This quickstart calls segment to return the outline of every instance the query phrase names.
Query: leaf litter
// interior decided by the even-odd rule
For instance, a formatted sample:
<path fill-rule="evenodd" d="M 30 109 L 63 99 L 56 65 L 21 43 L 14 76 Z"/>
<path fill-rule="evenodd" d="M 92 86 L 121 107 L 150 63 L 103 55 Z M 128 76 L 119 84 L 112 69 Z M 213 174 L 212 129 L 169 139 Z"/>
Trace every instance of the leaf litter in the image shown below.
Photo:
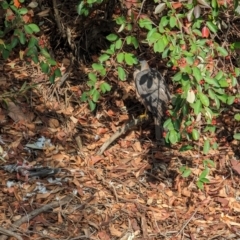
<path fill-rule="evenodd" d="M 61 92 L 56 90 L 53 95 L 49 88 L 49 82 L 43 80 L 37 87 L 30 89 L 24 94 L 32 101 L 31 105 L 26 102 L 26 97 L 20 95 L 17 99 L 10 101 L 6 99 L 8 106 L 2 105 L 0 110 L 1 118 L 1 133 L 0 150 L 2 185 L 0 193 L 1 201 L 0 212 L 1 228 L 8 229 L 14 232 L 18 226 L 17 234 L 27 239 L 41 238 L 66 239 L 156 239 L 239 239 L 240 217 L 239 165 L 233 150 L 237 143 L 224 141 L 218 150 L 211 151 L 205 156 L 201 155 L 197 150 L 193 149 L 183 152 L 179 152 L 180 146 L 169 148 L 165 146 L 156 146 L 153 140 L 153 124 L 143 125 L 127 132 L 117 140 L 100 157 L 96 153 L 101 146 L 117 129 L 130 120 L 131 116 L 122 110 L 125 106 L 123 101 L 113 98 L 110 104 L 106 105 L 103 100 L 98 104 L 104 106 L 98 110 L 98 117 L 92 114 L 85 103 L 76 104 L 75 94 L 70 94 L 63 98 L 63 93 L 75 88 L 78 94 L 82 87 L 66 86 L 61 88 Z M 7 171 L 6 166 L 17 166 L 18 163 L 25 163 L 23 170 L 40 169 L 62 169 L 51 176 L 32 176 L 28 173 L 28 178 L 19 178 L 14 171 Z M 196 180 L 204 168 L 203 163 L 205 159 L 210 159 L 215 162 L 215 167 L 210 167 L 209 178 L 210 182 L 204 185 L 203 191 L 199 190 L 196 184 Z M 183 164 L 191 170 L 192 174 L 189 178 L 183 178 L 178 170 Z M 7 90 L 10 84 L 20 89 L 22 84 L 16 84 L 13 79 L 12 83 L 6 82 L 1 91 Z M 44 79 L 36 70 L 32 82 Z M 120 82 L 123 87 L 132 91 L 127 82 Z M 29 69 L 22 69 L 24 74 Z M 19 76 L 20 70 L 14 75 Z"/>

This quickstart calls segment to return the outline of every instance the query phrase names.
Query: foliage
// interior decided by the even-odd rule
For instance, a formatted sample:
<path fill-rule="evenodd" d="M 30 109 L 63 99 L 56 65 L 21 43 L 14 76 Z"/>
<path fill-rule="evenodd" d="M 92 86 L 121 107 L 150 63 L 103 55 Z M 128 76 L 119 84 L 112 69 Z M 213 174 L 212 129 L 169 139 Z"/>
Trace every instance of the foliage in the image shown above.
<path fill-rule="evenodd" d="M 29 9 L 24 6 L 24 0 L 19 1 L 12 1 L 9 3 L 6 1 L 1 1 L 0 4 L 1 8 L 5 11 L 4 18 L 4 25 L 2 30 L 0 27 L 0 53 L 4 59 L 8 59 L 14 50 L 18 50 L 20 59 L 24 60 L 29 64 L 33 61 L 35 64 L 40 63 L 40 66 L 43 72 L 48 75 L 51 82 L 53 83 L 55 78 L 61 76 L 61 73 L 57 65 L 56 61 L 52 59 L 45 45 L 44 39 L 38 38 L 36 34 L 40 32 L 39 26 L 31 22 L 34 15 L 33 11 Z M 34 7 L 33 4 L 29 6 Z"/>
<path fill-rule="evenodd" d="M 202 136 L 204 140 L 201 150 L 203 154 L 207 154 L 211 148 L 215 150 L 218 146 L 215 140 L 212 136 L 216 129 L 216 122 L 222 111 L 229 106 L 238 101 L 239 95 L 236 95 L 233 90 L 237 84 L 237 78 L 240 74 L 240 69 L 232 64 L 230 55 L 232 51 L 239 49 L 239 42 L 232 43 L 229 47 L 225 44 L 219 41 L 218 34 L 227 30 L 227 24 L 222 20 L 222 16 L 228 7 L 233 7 L 231 3 L 214 0 L 200 0 L 202 1 L 178 2 L 174 2 L 164 1 L 158 4 L 155 8 L 154 14 L 159 16 L 159 22 L 155 23 L 146 15 L 139 13 L 138 17 L 132 10 L 130 19 L 125 16 L 118 16 L 115 20 L 119 26 L 118 35 L 112 33 L 106 37 L 111 43 L 110 48 L 103 53 L 99 58 L 98 69 L 93 67 L 95 72 L 89 77 L 90 81 L 92 76 L 94 76 L 95 81 L 99 75 L 103 78 L 108 74 L 104 71 L 109 67 L 104 67 L 104 63 L 113 63 L 111 70 L 117 69 L 119 79 L 123 81 L 127 78 L 126 69 L 127 66 L 132 66 L 138 62 L 133 54 L 124 51 L 126 45 L 131 44 L 136 50 L 139 46 L 139 42 L 147 43 L 155 54 L 160 54 L 162 58 L 167 60 L 167 66 L 176 72 L 172 79 L 174 84 L 177 88 L 175 95 L 172 100 L 173 109 L 168 111 L 167 115 L 170 116 L 164 123 L 164 129 L 166 129 L 165 137 L 166 143 L 175 144 L 185 139 L 189 142 L 194 141 L 199 141 Z M 208 172 L 207 166 L 200 176 L 197 182 L 198 187 L 202 189 L 204 183 L 208 182 L 207 176 Z M 141 39 L 133 34 L 136 20 L 142 32 L 146 32 L 146 39 Z M 181 169 L 182 176 L 188 176 L 191 172 L 186 166 Z M 95 88 L 96 82 L 89 85 L 92 89 L 88 96 L 90 97 Z M 130 3 L 139 9 L 143 7 L 132 2 Z M 92 101 L 98 100 L 100 93 L 95 97 L 92 96 Z M 234 9 L 238 8 L 238 3 L 235 1 Z M 235 114 L 235 119 L 240 119 L 239 114 Z M 240 139 L 238 132 L 234 137 Z M 109 85 L 106 91 L 111 90 Z M 191 148 L 189 144 L 186 148 Z"/>
<path fill-rule="evenodd" d="M 111 90 L 111 86 L 105 81 L 101 82 L 102 83 L 97 82 L 97 79 L 106 79 L 110 71 L 117 69 L 118 76 L 121 81 L 125 81 L 127 77 L 125 66 L 133 66 L 138 62 L 134 54 L 122 51 L 125 44 L 130 45 L 137 49 L 139 45 L 136 37 L 134 36 L 119 37 L 117 34 L 111 33 L 105 38 L 111 43 L 108 49 L 101 54 L 98 59 L 99 62 L 92 64 L 92 72 L 88 74 L 88 79 L 87 83 L 89 90 L 84 92 L 81 97 L 81 101 L 88 101 L 91 110 L 94 110 L 97 102 L 102 93 L 103 94 Z M 128 24 L 126 18 L 122 16 L 116 19 L 116 24 L 121 25 L 118 31 L 119 32 L 123 31 L 125 27 L 129 30 L 133 27 L 129 22 Z M 111 63 L 114 63 L 114 66 L 111 66 Z"/>

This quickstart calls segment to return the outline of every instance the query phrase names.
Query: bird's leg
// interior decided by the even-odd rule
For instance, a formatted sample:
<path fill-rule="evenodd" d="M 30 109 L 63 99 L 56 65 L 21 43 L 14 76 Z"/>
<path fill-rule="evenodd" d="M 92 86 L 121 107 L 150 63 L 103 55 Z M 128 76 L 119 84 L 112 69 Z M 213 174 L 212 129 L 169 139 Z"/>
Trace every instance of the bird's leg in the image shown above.
<path fill-rule="evenodd" d="M 139 119 L 144 120 L 144 119 L 148 119 L 149 117 L 148 113 L 146 112 L 148 111 L 145 107 L 145 112 L 143 114 L 139 115 Z"/>

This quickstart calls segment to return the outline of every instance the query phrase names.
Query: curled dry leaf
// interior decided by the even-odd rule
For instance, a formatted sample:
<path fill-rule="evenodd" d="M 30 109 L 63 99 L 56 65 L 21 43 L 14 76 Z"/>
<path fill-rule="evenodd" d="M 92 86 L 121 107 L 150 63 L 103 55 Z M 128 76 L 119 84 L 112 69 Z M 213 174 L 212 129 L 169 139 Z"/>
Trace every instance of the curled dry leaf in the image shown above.
<path fill-rule="evenodd" d="M 194 14 L 195 18 L 199 18 L 201 14 L 201 9 L 199 5 L 196 5 L 194 8 Z"/>
<path fill-rule="evenodd" d="M 204 0 L 198 0 L 196 1 L 202 5 L 207 8 L 211 8 L 211 6 Z"/>
<path fill-rule="evenodd" d="M 155 9 L 154 14 L 158 14 L 162 12 L 162 10 L 163 12 L 166 7 L 166 3 L 160 3 Z"/>

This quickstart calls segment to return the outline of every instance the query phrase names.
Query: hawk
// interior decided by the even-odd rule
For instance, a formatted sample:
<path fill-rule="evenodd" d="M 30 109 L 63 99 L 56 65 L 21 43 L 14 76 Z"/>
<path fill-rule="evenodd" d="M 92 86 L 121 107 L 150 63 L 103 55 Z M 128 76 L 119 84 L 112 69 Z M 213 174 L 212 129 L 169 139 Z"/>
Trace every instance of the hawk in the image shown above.
<path fill-rule="evenodd" d="M 162 134 L 161 119 L 165 114 L 168 104 L 171 98 L 170 93 L 163 77 L 160 72 L 155 69 L 150 68 L 146 60 L 140 62 L 141 66 L 141 70 L 136 70 L 133 75 L 135 83 L 136 91 L 138 97 L 148 111 L 149 111 L 153 114 L 155 127 L 155 134 L 156 140 L 162 140 Z"/>

